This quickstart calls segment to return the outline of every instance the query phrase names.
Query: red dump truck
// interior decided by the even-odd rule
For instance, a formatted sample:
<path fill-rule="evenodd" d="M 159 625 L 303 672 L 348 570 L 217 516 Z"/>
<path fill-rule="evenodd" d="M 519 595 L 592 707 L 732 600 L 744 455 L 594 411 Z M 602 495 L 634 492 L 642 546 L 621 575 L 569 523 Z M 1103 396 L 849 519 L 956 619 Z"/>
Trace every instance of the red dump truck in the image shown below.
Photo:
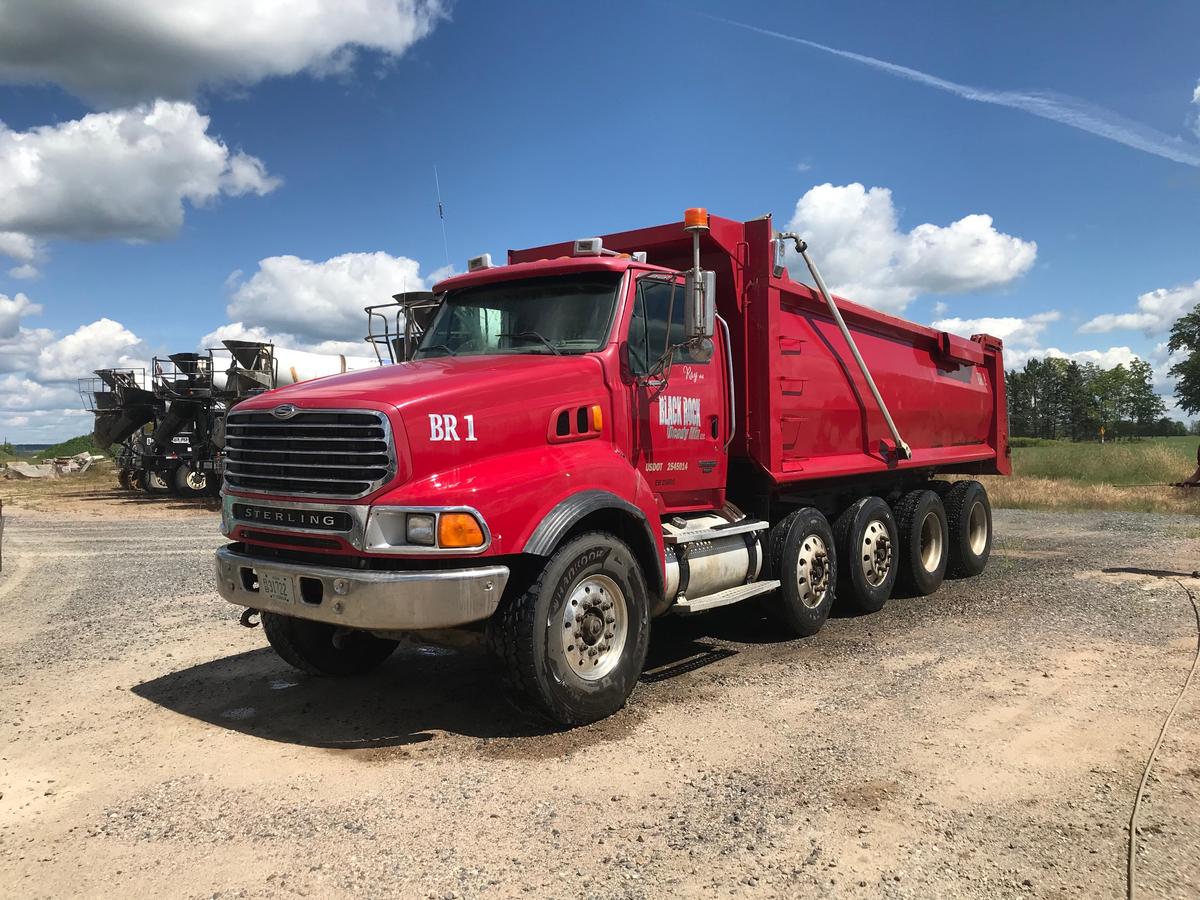
<path fill-rule="evenodd" d="M 222 528 L 232 542 L 216 553 L 217 584 L 224 599 L 260 613 L 266 636 L 283 660 L 317 676 L 361 674 L 386 659 L 403 636 L 461 628 L 481 633 L 518 701 L 561 724 L 585 724 L 623 706 L 642 672 L 653 619 L 742 603 L 748 615 L 768 614 L 783 636 L 809 636 L 821 629 L 835 600 L 861 611 L 877 611 L 895 590 L 928 595 L 945 578 L 978 575 L 988 560 L 993 533 L 986 490 L 969 475 L 1010 473 L 1001 340 L 983 334 L 967 340 L 830 296 L 799 235 L 774 233 L 770 216 L 743 223 L 692 209 L 683 222 L 510 252 L 504 266 L 484 255 L 433 288 L 437 309 L 407 361 L 274 390 L 242 403 L 228 415 Z M 784 258 L 795 247 L 817 289 L 790 277 Z"/>

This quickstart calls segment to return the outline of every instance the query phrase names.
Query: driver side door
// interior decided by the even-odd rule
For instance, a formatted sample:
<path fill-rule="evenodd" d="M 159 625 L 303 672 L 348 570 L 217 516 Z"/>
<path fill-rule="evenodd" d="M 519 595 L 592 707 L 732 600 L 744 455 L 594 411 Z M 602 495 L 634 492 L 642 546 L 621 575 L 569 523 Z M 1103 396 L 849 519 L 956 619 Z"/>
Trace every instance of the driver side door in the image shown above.
<path fill-rule="evenodd" d="M 683 278 L 652 273 L 640 277 L 634 285 L 633 306 L 627 339 L 629 368 L 633 377 L 632 404 L 634 463 L 668 510 L 679 512 L 719 508 L 724 502 L 727 468 L 726 442 L 728 425 L 723 348 L 720 341 L 706 341 L 704 347 L 683 346 Z"/>

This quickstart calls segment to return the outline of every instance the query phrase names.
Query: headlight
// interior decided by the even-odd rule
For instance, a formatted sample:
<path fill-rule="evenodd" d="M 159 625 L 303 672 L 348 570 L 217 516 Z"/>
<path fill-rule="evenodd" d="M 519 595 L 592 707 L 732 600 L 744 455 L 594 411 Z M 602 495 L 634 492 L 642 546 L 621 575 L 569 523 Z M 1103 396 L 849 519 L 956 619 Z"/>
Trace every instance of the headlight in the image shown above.
<path fill-rule="evenodd" d="M 435 546 L 435 529 L 436 517 L 432 515 L 410 513 L 407 517 L 407 523 L 406 534 L 408 543 L 425 546 Z"/>
<path fill-rule="evenodd" d="M 362 549 L 372 553 L 402 554 L 451 553 L 481 553 L 490 546 L 491 537 L 484 520 L 476 511 L 466 508 L 376 506 L 369 511 L 365 528 Z"/>

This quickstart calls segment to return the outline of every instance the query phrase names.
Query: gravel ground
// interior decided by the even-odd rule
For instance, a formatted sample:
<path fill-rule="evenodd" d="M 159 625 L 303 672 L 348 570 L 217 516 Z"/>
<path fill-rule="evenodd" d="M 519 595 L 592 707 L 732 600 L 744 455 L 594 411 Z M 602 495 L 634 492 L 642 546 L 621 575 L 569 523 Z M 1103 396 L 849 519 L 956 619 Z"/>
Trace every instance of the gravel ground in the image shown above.
<path fill-rule="evenodd" d="M 0 590 L 0 893 L 10 896 L 162 894 L 172 896 L 637 897 L 684 896 L 1041 897 L 1118 896 L 1124 893 L 1125 829 L 1141 767 L 1190 663 L 1197 636 L 1186 594 L 1173 580 L 1104 570 L 1127 566 L 1188 572 L 1200 566 L 1200 528 L 1194 518 L 1125 514 L 996 513 L 997 547 L 987 573 L 922 599 L 894 599 L 878 615 L 834 618 L 815 639 L 782 641 L 749 608 L 656 622 L 648 673 L 625 711 L 595 726 L 555 734 L 531 723 L 496 697 L 482 652 L 407 645 L 374 676 L 336 682 L 303 677 L 283 664 L 210 588 L 211 551 L 221 542 L 212 513 L 183 509 L 152 519 L 126 510 L 104 515 L 18 511 L 7 522 Z M 1179 709 L 1143 803 L 1139 885 L 1143 896 L 1196 897 L 1200 870 L 1200 684 Z"/>

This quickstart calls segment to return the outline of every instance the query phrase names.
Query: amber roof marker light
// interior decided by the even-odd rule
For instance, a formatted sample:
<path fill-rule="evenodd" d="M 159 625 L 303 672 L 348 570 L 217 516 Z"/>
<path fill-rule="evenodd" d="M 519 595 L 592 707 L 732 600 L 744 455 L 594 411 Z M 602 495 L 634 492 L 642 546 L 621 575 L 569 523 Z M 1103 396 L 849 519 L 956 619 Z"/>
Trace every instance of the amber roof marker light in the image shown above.
<path fill-rule="evenodd" d="M 707 209 L 700 207 L 686 209 L 684 215 L 684 230 L 695 232 L 709 232 L 709 217 Z"/>

